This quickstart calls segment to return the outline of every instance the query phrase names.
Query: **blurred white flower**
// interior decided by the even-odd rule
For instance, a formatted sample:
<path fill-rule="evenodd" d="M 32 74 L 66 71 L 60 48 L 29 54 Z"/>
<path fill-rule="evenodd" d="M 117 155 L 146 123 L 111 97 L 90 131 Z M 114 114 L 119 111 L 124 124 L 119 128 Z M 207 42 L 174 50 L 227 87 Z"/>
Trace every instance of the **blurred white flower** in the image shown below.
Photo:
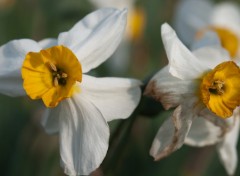
<path fill-rule="evenodd" d="M 219 46 L 215 45 L 201 48 L 191 52 L 184 46 L 178 38 L 174 30 L 167 24 L 162 24 L 162 38 L 169 62 L 168 66 L 159 71 L 150 81 L 144 93 L 153 97 L 162 103 L 165 109 L 176 107 L 171 117 L 166 120 L 160 128 L 153 142 L 150 152 L 151 155 L 157 160 L 167 156 L 182 146 L 185 141 L 189 144 L 201 146 L 215 144 L 219 142 L 219 153 L 228 172 L 233 173 L 236 167 L 236 156 L 231 155 L 236 153 L 236 142 L 238 135 L 239 121 L 234 119 L 239 119 L 239 113 L 237 107 L 240 102 L 240 72 L 239 68 L 230 58 L 229 54 Z M 226 160 L 226 153 L 230 153 L 228 158 Z M 234 139 L 230 144 L 230 138 Z M 203 126 L 208 126 L 205 128 L 200 128 Z M 191 132 L 189 133 L 190 128 Z"/>
<path fill-rule="evenodd" d="M 219 41 L 222 45 L 229 53 L 232 58 L 240 57 L 240 9 L 236 3 L 230 2 L 224 2 L 217 4 L 213 4 L 208 0 L 181 0 L 178 5 L 176 11 L 174 22 L 176 29 L 176 31 L 180 38 L 186 45 L 191 46 L 195 40 L 200 40 L 204 33 L 210 31 L 214 32 L 218 35 Z M 210 39 L 212 34 L 209 34 Z"/>
<path fill-rule="evenodd" d="M 71 175 L 88 175 L 100 165 L 106 154 L 108 148 L 109 132 L 108 121 L 126 118 L 133 112 L 139 102 L 141 92 L 139 87 L 140 82 L 132 79 L 110 78 L 95 78 L 85 74 L 105 61 L 114 51 L 120 42 L 122 38 L 125 28 L 127 11 L 108 8 L 98 10 L 88 15 L 67 32 L 60 33 L 58 39 L 47 39 L 37 42 L 27 39 L 14 40 L 0 47 L 0 93 L 11 96 L 22 96 L 27 94 L 32 99 L 42 99 L 45 105 L 52 108 L 46 108 L 44 115 L 43 126 L 48 133 L 59 133 L 60 139 L 60 146 L 61 164 L 66 174 Z"/>
<path fill-rule="evenodd" d="M 131 42 L 135 42 L 142 38 L 144 32 L 145 22 L 145 14 L 143 9 L 135 6 L 135 1 L 137 0 L 90 0 L 95 7 L 97 8 L 110 7 L 114 7 L 120 9 L 127 8 L 128 10 L 128 17 L 125 36 L 124 39 L 121 43 L 118 50 L 114 54 L 112 59 L 108 61 L 109 66 L 108 67 L 111 72 L 113 72 L 123 74 L 127 72 L 129 68 L 131 59 L 130 56 L 130 52 Z"/>

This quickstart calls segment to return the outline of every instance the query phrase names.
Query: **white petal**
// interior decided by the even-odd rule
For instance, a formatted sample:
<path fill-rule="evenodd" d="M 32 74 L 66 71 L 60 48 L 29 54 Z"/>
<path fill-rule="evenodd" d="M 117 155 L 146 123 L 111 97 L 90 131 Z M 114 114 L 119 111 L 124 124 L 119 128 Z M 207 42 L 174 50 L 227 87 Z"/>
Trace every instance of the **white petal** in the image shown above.
<path fill-rule="evenodd" d="M 1 81 L 0 88 L 0 93 L 5 95 L 14 97 L 17 96 L 22 96 L 26 95 L 25 89 L 24 91 L 22 84 L 23 85 L 21 73 L 20 71 L 12 71 L 14 72 L 10 72 L 4 75 L 0 75 L 0 83 Z"/>
<path fill-rule="evenodd" d="M 192 45 L 191 44 L 191 49 L 192 51 L 203 47 L 212 46 L 222 46 L 221 43 L 221 42 L 216 32 L 210 30 L 205 32 L 204 32 L 203 36 L 199 39 L 194 41 Z"/>
<path fill-rule="evenodd" d="M 40 50 L 41 49 L 38 44 L 38 43 L 32 40 L 26 39 L 23 39 L 19 40 L 15 40 L 11 41 L 6 44 L 1 46 L 0 49 L 0 83 L 1 81 L 0 88 L 0 93 L 11 96 L 20 96 L 25 95 L 25 91 L 23 89 L 22 84 L 21 71 L 22 63 L 25 58 L 26 54 L 31 51 L 36 52 Z"/>
<path fill-rule="evenodd" d="M 232 2 L 222 2 L 224 3 L 219 3 L 219 4 L 215 6 L 212 12 L 211 18 L 211 22 L 213 26 L 216 26 L 229 29 L 238 34 L 240 30 L 240 9 L 238 5 Z"/>
<path fill-rule="evenodd" d="M 238 159 L 237 148 L 237 144 L 239 133 L 239 129 L 240 117 L 238 109 L 236 113 L 236 110 L 234 113 L 234 117 L 231 117 L 234 124 L 233 128 L 226 134 L 224 139 L 218 146 L 218 152 L 222 163 L 226 170 L 229 175 L 234 175 L 235 171 L 236 171 Z"/>
<path fill-rule="evenodd" d="M 209 19 L 212 9 L 212 5 L 209 1 L 201 0 L 182 0 L 178 2 L 180 3 L 177 7 L 176 12 L 174 16 L 174 26 L 176 27 L 176 31 L 180 38 L 185 44 L 190 46 L 194 40 L 197 32 L 198 32 L 205 28 L 209 23 Z"/>
<path fill-rule="evenodd" d="M 102 114 L 106 121 L 110 121 L 116 119 L 124 119 L 130 116 L 139 103 L 141 95 L 141 91 L 140 88 L 141 82 L 133 79 L 113 78 L 95 78 L 87 75 L 83 75 L 83 80 L 81 84 L 81 93 L 85 95 L 99 110 Z"/>
<path fill-rule="evenodd" d="M 58 106 L 54 108 L 48 108 L 45 110 L 44 111 L 43 118 L 42 116 L 42 121 L 41 123 L 45 130 L 48 134 L 54 134 L 59 132 L 59 123 L 60 109 L 61 111 L 60 106 Z"/>
<path fill-rule="evenodd" d="M 44 39 L 38 42 L 42 49 L 44 49 L 52 47 L 58 45 L 58 43 L 57 39 L 51 38 L 48 38 Z"/>
<path fill-rule="evenodd" d="M 206 107 L 204 108 L 200 111 L 199 110 L 198 116 L 205 119 L 206 120 L 210 122 L 216 126 L 220 128 L 221 128 L 222 133 L 221 136 L 224 136 L 227 131 L 228 131 L 230 127 L 228 122 L 224 119 L 223 118 L 219 118 L 217 115 L 212 112 L 207 108 Z"/>
<path fill-rule="evenodd" d="M 128 8 L 133 6 L 133 5 L 135 1 L 136 0 L 90 0 L 90 2 L 96 6 L 98 8 L 109 7 L 113 7 L 121 9 L 124 8 L 128 7 Z"/>
<path fill-rule="evenodd" d="M 221 135 L 222 133 L 221 128 L 218 127 L 203 118 L 199 117 L 194 119 L 190 130 L 185 140 L 185 144 L 193 146 L 201 147 L 204 146 L 216 144 L 218 142 L 222 139 Z"/>
<path fill-rule="evenodd" d="M 73 50 L 73 51 L 80 61 L 82 65 L 83 72 L 85 73 L 92 69 L 96 67 L 103 62 L 109 57 L 111 56 L 119 44 L 123 36 L 126 24 L 126 20 L 127 10 L 106 9 L 101 9 L 94 12 L 88 15 L 82 20 L 75 25 L 70 31 L 60 34 L 58 43 L 68 47 Z"/>
<path fill-rule="evenodd" d="M 186 101 L 186 98 L 196 97 L 195 94 L 196 90 L 199 86 L 199 83 L 196 81 L 186 80 L 182 80 L 177 78 L 173 76 L 169 73 L 169 66 L 166 66 L 157 73 L 150 81 L 147 86 L 145 90 L 145 95 L 151 96 L 156 99 L 156 100 L 161 102 L 165 109 L 170 109 L 170 108 L 178 106 L 182 102 Z"/>
<path fill-rule="evenodd" d="M 91 102 L 86 100 L 81 94 L 74 94 L 74 98 L 67 99 L 60 104 L 61 106 L 59 121 L 60 125 L 60 144 L 61 164 L 64 170 L 67 175 L 89 175 L 93 171 L 99 167 L 105 156 L 107 151 L 108 146 L 109 134 L 109 129 L 108 125 L 102 115 L 95 106 Z"/>
<path fill-rule="evenodd" d="M 162 38 L 163 42 L 169 62 L 169 66 L 170 66 L 169 72 L 174 76 L 178 78 L 186 80 L 199 78 L 203 73 L 203 72 L 207 70 L 206 66 L 201 63 L 182 43 L 178 38 L 174 30 L 166 23 L 162 25 L 161 30 Z"/>
<path fill-rule="evenodd" d="M 209 46 L 207 47 L 203 47 L 193 51 L 193 53 L 207 68 L 212 69 L 213 69 L 218 65 L 223 62 L 229 61 L 231 60 L 228 52 L 220 46 Z"/>
<path fill-rule="evenodd" d="M 186 107 L 178 106 L 174 111 L 172 117 L 168 118 L 163 124 L 160 128 L 154 140 L 150 151 L 150 155 L 154 157 L 155 160 L 159 160 L 167 156 L 176 150 L 180 148 L 183 144 L 186 136 L 191 126 L 192 121 L 194 117 L 193 112 L 189 110 L 185 110 L 190 108 Z M 182 108 L 187 108 L 185 109 Z"/>

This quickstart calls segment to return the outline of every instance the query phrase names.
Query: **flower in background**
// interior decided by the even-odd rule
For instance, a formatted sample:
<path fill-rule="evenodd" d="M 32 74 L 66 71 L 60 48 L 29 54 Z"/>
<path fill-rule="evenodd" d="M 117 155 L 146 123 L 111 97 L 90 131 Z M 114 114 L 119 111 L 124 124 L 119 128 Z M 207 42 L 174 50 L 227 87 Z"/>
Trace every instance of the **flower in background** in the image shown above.
<path fill-rule="evenodd" d="M 124 39 L 120 45 L 118 50 L 114 53 L 113 57 L 109 62 L 109 70 L 115 73 L 117 72 L 121 74 L 126 73 L 126 71 L 128 71 L 130 63 L 130 46 L 131 42 L 135 42 L 141 39 L 143 35 L 144 31 L 145 23 L 145 15 L 144 11 L 141 7 L 137 7 L 133 4 L 135 4 L 135 0 L 90 0 L 95 7 L 97 8 L 110 7 L 114 7 L 119 9 L 126 8 L 128 9 L 128 18 L 127 22 L 126 33 Z"/>
<path fill-rule="evenodd" d="M 150 152 L 151 155 L 157 160 L 167 156 L 182 146 L 185 142 L 194 145 L 194 143 L 202 142 L 201 146 L 219 143 L 219 152 L 225 167 L 229 173 L 234 173 L 236 166 L 236 153 L 236 142 L 238 137 L 239 119 L 239 111 L 237 107 L 240 103 L 240 69 L 230 58 L 229 54 L 218 45 L 200 48 L 191 52 L 184 46 L 178 38 L 175 32 L 167 23 L 162 26 L 162 38 L 169 62 L 168 66 L 159 71 L 150 81 L 144 93 L 151 96 L 162 103 L 165 109 L 176 107 L 171 117 L 166 120 L 160 128 L 153 142 Z M 210 128 L 200 128 L 206 126 Z M 225 157 L 229 154 L 229 158 Z M 197 134 L 198 131 L 201 135 Z"/>
<path fill-rule="evenodd" d="M 235 3 L 231 2 L 225 2 L 214 5 L 208 0 L 181 0 L 177 8 L 174 21 L 177 33 L 181 39 L 186 45 L 191 46 L 196 40 L 200 40 L 205 33 L 211 31 L 218 35 L 219 41 L 222 45 L 229 53 L 232 58 L 240 57 L 240 8 Z M 211 35 L 208 36 L 211 38 Z"/>
<path fill-rule="evenodd" d="M 13 96 L 22 96 L 27 94 L 32 99 L 42 99 L 46 107 L 44 115 L 43 125 L 46 131 L 51 134 L 55 133 L 59 133 L 60 139 L 60 146 L 61 164 L 66 174 L 71 175 L 87 175 L 98 167 L 104 158 L 108 149 L 109 129 L 107 122 L 116 119 L 128 118 L 139 102 L 141 92 L 139 87 L 140 82 L 132 79 L 110 78 L 96 78 L 85 74 L 105 61 L 114 51 L 120 42 L 124 33 L 126 22 L 126 10 L 120 10 L 105 8 L 94 12 L 88 15 L 67 32 L 61 33 L 57 39 L 47 39 L 37 42 L 27 39 L 14 40 L 0 47 L 0 81 L 1 79 L 0 92 L 3 94 Z"/>

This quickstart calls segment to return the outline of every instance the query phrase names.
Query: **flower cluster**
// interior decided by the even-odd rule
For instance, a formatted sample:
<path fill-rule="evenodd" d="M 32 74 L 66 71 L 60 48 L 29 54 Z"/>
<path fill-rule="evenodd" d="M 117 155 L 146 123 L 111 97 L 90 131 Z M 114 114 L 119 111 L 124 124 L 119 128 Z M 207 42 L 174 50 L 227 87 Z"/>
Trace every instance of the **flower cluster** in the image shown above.
<path fill-rule="evenodd" d="M 30 39 L 23 39 L 13 40 L 0 47 L 0 93 L 11 97 L 26 96 L 33 100 L 41 100 L 45 108 L 42 119 L 42 125 L 48 134 L 59 134 L 61 165 L 67 175 L 88 175 L 99 167 L 107 153 L 110 133 L 108 123 L 109 121 L 129 118 L 138 105 L 142 96 L 141 89 L 142 82 L 136 79 L 107 77 L 99 78 L 91 76 L 89 72 L 104 62 L 113 54 L 123 38 L 127 26 L 128 35 L 125 40 L 136 40 L 142 36 L 145 20 L 144 13 L 133 6 L 133 1 L 119 1 L 115 5 L 112 0 L 110 6 L 120 7 L 129 6 L 130 10 L 129 17 L 126 9 L 105 8 L 109 2 L 102 0 L 90 0 L 97 7 L 104 7 L 91 13 L 78 22 L 68 31 L 60 33 L 57 39 L 49 38 L 37 42 Z M 143 95 L 151 97 L 160 102 L 166 110 L 174 109 L 170 117 L 166 119 L 160 127 L 154 139 L 149 153 L 156 161 L 166 157 L 178 149 L 184 144 L 199 147 L 216 144 L 220 158 L 228 174 L 234 175 L 237 165 L 237 151 L 236 147 L 238 138 L 240 123 L 240 70 L 239 66 L 240 48 L 240 11 L 233 3 L 224 3 L 217 5 L 213 5 L 207 1 L 191 0 L 181 0 L 177 9 L 174 24 L 177 32 L 167 23 L 161 24 L 161 36 L 168 60 L 168 64 L 154 75 L 146 85 Z M 118 65 L 125 66 L 122 62 L 118 62 L 113 68 L 117 70 Z M 127 43 L 122 41 L 123 46 Z M 126 18 L 130 19 L 128 24 Z"/>

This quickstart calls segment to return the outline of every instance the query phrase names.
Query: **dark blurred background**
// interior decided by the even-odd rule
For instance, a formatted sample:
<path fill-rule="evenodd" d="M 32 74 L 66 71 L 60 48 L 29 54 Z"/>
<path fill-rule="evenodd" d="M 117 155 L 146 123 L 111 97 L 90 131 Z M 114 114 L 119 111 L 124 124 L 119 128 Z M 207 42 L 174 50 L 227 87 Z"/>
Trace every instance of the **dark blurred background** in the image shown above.
<path fill-rule="evenodd" d="M 41 101 L 32 101 L 28 98 L 11 98 L 0 94 L 0 176 L 63 176 L 64 174 L 60 166 L 60 161 L 58 139 L 57 135 L 50 136 L 46 134 L 40 124 L 43 106 Z M 214 146 L 199 148 L 194 148 L 185 146 L 170 156 L 158 162 L 154 162 L 148 153 L 153 139 L 159 127 L 163 121 L 172 112 L 164 112 L 156 113 L 146 112 L 145 115 L 139 115 L 132 125 L 128 128 L 122 130 L 127 130 L 123 137 L 125 140 L 118 147 L 114 162 L 109 163 L 107 175 L 118 176 L 180 176 L 213 176 L 211 175 L 223 176 L 227 175 L 219 160 Z M 27 38 L 38 40 L 49 37 L 56 38 L 60 32 L 67 31 L 78 21 L 87 14 L 96 9 L 89 1 L 85 0 L 0 0 L 0 45 L 14 39 Z M 160 25 L 164 22 L 171 23 L 178 0 L 140 0 L 136 2 L 136 6 L 140 8 L 144 14 L 144 27 L 140 36 L 136 39 L 128 39 L 129 52 L 128 56 L 130 61 L 127 71 L 119 73 L 111 72 L 108 67 L 108 63 L 103 64 L 96 70 L 91 73 L 100 76 L 117 76 L 137 78 L 141 80 L 146 80 L 158 70 L 168 63 L 167 62 L 160 35 Z M 121 120 L 110 122 L 112 136 L 121 124 Z M 240 167 L 237 168 L 236 176 L 240 176 Z M 100 171 L 92 175 L 102 175 Z"/>

